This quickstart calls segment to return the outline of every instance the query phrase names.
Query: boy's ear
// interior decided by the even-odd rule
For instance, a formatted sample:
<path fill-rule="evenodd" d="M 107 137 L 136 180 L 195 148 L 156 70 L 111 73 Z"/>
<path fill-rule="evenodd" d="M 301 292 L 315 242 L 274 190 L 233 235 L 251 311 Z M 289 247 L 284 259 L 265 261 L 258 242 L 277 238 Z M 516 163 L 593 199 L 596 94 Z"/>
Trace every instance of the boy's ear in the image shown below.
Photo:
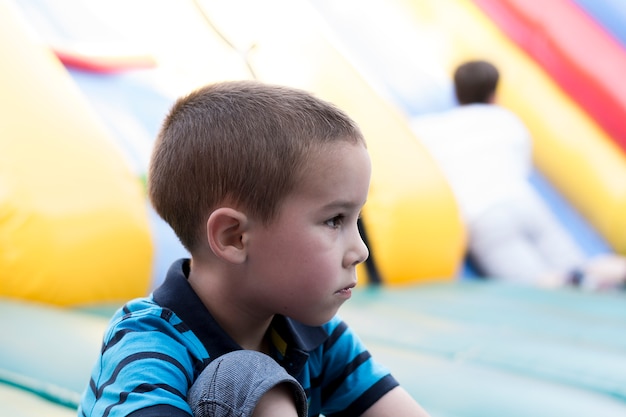
<path fill-rule="evenodd" d="M 228 262 L 236 264 L 243 263 L 246 258 L 245 232 L 248 226 L 248 219 L 245 214 L 232 208 L 226 207 L 222 207 L 211 213 L 207 222 L 207 237 L 211 250 L 220 258 Z"/>

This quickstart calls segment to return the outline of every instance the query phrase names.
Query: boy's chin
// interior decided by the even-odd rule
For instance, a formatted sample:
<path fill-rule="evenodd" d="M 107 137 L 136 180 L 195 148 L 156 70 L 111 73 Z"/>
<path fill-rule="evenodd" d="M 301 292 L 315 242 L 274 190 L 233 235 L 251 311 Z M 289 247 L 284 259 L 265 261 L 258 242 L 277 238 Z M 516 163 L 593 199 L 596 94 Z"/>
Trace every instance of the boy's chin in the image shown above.
<path fill-rule="evenodd" d="M 323 325 L 327 323 L 334 318 L 340 308 L 337 308 L 327 314 L 315 316 L 315 317 L 309 316 L 311 315 L 301 317 L 289 316 L 290 318 L 308 326 L 314 327 L 318 327 Z"/>

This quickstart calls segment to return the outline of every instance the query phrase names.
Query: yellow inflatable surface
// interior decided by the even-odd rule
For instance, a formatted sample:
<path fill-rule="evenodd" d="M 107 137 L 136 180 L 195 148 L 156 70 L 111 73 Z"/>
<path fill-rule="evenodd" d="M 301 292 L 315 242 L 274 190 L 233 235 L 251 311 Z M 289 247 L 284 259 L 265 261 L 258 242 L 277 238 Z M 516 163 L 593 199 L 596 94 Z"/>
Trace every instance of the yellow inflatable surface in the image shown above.
<path fill-rule="evenodd" d="M 540 170 L 605 238 L 618 253 L 626 254 L 626 157 L 587 114 L 559 89 L 551 79 L 526 55 L 503 35 L 487 17 L 469 0 L 396 0 L 395 4 L 414 20 L 415 25 L 432 29 L 438 46 L 438 61 L 450 71 L 461 61 L 472 58 L 485 58 L 495 62 L 502 71 L 500 102 L 518 114 L 525 122 L 533 135 L 535 150 L 535 162 Z"/>
<path fill-rule="evenodd" d="M 102 127 L 59 62 L 46 49 L 27 38 L 14 12 L 3 6 L 0 53 L 14 59 L 1 72 L 6 98 L 2 100 L 2 111 L 11 115 L 0 127 L 7 162 L 2 165 L 2 180 L 11 182 L 3 210 L 12 214 L 0 217 L 0 228 L 6 248 L 0 256 L 3 277 L 0 294 L 70 305 L 129 298 L 144 293 L 149 286 L 152 244 L 145 212 L 145 196 Z M 400 112 L 383 100 L 322 34 L 322 23 L 313 18 L 308 2 L 276 0 L 261 5 L 249 0 L 239 0 L 221 3 L 202 2 L 205 20 L 190 4 L 179 5 L 169 14 L 167 4 L 155 8 L 154 13 L 166 13 L 178 29 L 154 54 L 165 78 L 163 88 L 178 95 L 205 83 L 234 78 L 255 77 L 264 81 L 297 86 L 311 91 L 343 108 L 360 124 L 367 140 L 373 162 L 371 193 L 363 215 L 372 255 L 384 284 L 402 284 L 455 279 L 464 257 L 465 233 L 453 196 L 438 168 L 412 134 Z M 171 50 L 167 45 L 185 45 Z"/>
<path fill-rule="evenodd" d="M 0 174 L 0 296 L 15 297 L 67 306 L 114 301 L 145 294 L 149 284 L 152 252 L 152 246 L 143 191 L 138 179 L 134 177 L 98 120 L 63 67 L 49 50 L 32 38 L 16 9 L 8 2 L 0 2 L 0 54 L 2 61 L 0 68 Z"/>
<path fill-rule="evenodd" d="M 336 104 L 350 114 L 362 128 L 368 143 L 373 165 L 373 174 L 369 198 L 363 213 L 363 220 L 367 231 L 372 256 L 384 283 L 401 284 L 453 279 L 457 274 L 464 257 L 465 234 L 456 204 L 449 188 L 438 168 L 410 131 L 407 122 L 396 109 L 380 97 L 362 77 L 324 36 L 307 1 L 275 0 L 262 3 L 242 0 L 223 3 L 203 2 L 204 11 L 224 37 L 247 52 L 248 62 L 259 79 L 269 82 L 287 84 L 313 91 L 319 96 Z M 245 15 L 236 12 L 246 9 Z"/>

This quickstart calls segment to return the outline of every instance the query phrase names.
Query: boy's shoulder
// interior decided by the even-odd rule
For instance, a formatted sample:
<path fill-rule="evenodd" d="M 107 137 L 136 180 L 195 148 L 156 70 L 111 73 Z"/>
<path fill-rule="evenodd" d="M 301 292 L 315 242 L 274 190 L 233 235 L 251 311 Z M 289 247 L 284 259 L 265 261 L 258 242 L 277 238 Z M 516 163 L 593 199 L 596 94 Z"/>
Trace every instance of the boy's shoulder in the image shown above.
<path fill-rule="evenodd" d="M 130 301 L 116 312 L 111 319 L 103 337 L 103 344 L 101 354 L 103 358 L 101 372 L 105 375 L 112 375 L 119 363 L 130 363 L 145 357 L 160 358 L 170 358 L 180 364 L 189 378 L 193 378 L 196 372 L 207 364 L 209 360 L 209 353 L 206 347 L 198 337 L 177 314 L 169 309 L 158 304 L 150 295 L 149 297 L 135 299 Z"/>
<path fill-rule="evenodd" d="M 111 318 L 109 324 L 105 337 L 105 341 L 132 332 L 137 333 L 158 331 L 168 333 L 173 332 L 180 333 L 185 326 L 181 319 L 174 313 L 170 310 L 160 305 L 150 296 L 131 300 L 115 312 Z"/>

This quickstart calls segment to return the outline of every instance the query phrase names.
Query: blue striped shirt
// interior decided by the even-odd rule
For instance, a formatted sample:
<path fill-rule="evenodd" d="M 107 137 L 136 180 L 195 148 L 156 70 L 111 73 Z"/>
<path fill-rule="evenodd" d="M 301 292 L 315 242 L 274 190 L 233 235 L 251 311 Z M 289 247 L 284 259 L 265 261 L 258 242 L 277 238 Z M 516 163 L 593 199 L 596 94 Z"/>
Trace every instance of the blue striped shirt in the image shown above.
<path fill-rule="evenodd" d="M 89 384 L 83 395 L 78 412 L 79 416 L 188 416 L 192 413 L 186 402 L 187 392 L 197 377 L 212 359 L 241 348 L 217 323 L 187 282 L 189 260 L 179 260 L 172 265 L 163 284 L 149 297 L 133 300 L 120 309 L 113 317 L 105 334 L 100 356 L 93 370 Z M 375 362 L 354 332 L 337 316 L 321 327 L 311 327 L 277 314 L 271 325 L 272 355 L 304 387 L 309 403 L 309 416 L 325 415 L 331 417 L 360 415 L 382 396 L 398 384 L 388 370 Z"/>

